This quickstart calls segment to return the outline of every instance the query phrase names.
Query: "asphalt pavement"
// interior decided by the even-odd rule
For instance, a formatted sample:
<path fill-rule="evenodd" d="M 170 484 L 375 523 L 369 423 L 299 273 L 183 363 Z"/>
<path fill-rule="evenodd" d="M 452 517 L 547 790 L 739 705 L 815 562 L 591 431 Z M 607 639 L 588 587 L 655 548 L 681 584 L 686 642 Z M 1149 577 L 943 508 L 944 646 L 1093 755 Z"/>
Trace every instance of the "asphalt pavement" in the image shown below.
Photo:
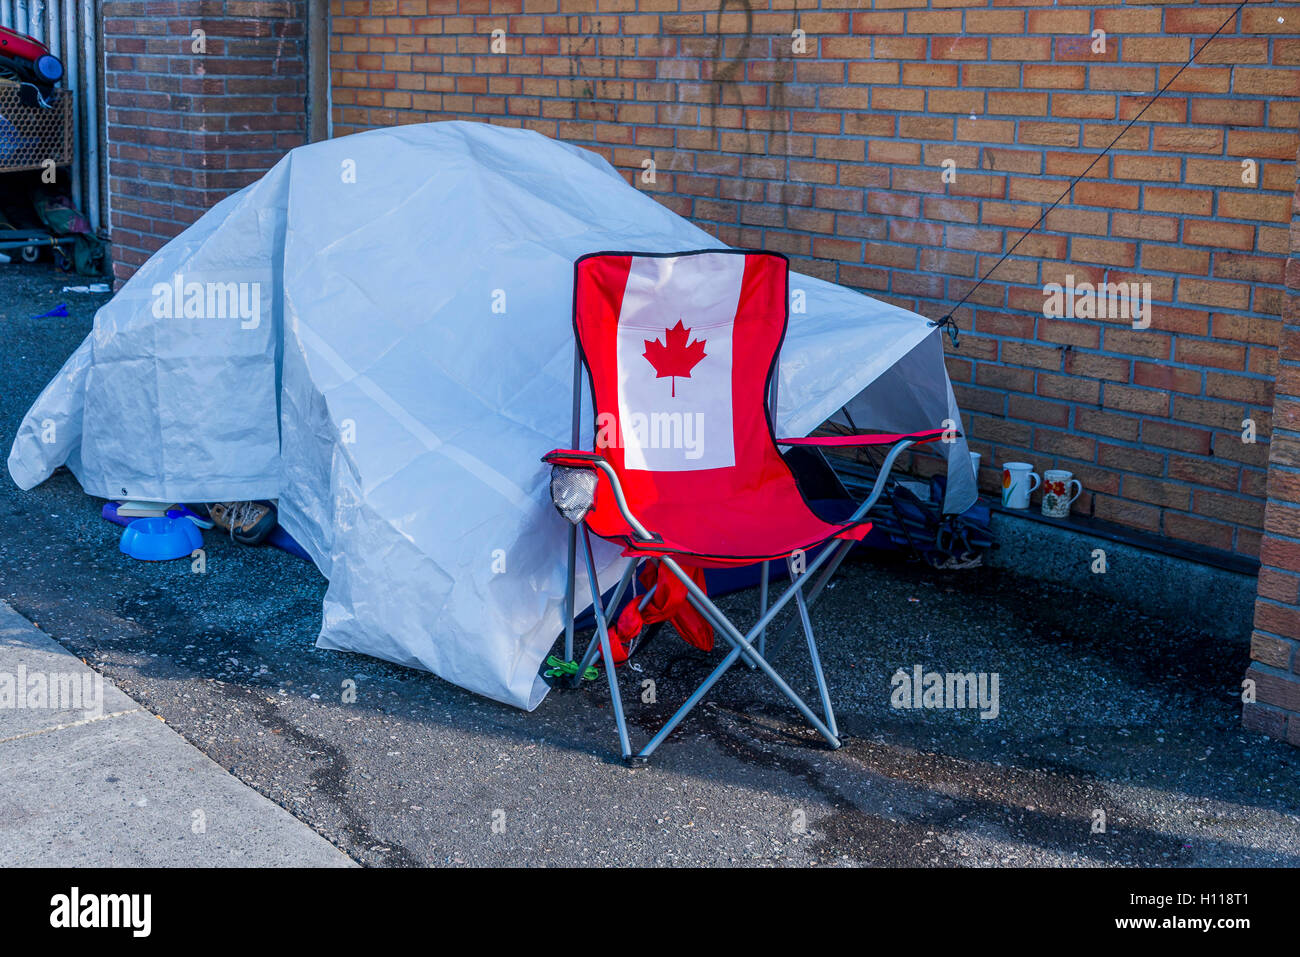
<path fill-rule="evenodd" d="M 1205 634 L 1112 601 L 987 568 L 941 573 L 898 559 L 850 564 L 813 613 L 846 746 L 829 752 L 759 675 L 735 668 L 646 767 L 628 768 L 615 759 L 617 744 L 603 683 L 551 696 L 531 715 L 472 695 L 431 675 L 314 646 L 325 582 L 312 565 L 272 548 L 244 548 L 208 531 L 206 574 L 191 574 L 189 562 L 137 563 L 116 550 L 120 529 L 99 518 L 99 507 L 64 470 L 28 493 L 0 475 L 0 597 L 218 765 L 366 865 L 1042 865 L 1300 865 L 1300 750 L 1240 729 L 1240 682 L 1249 657 L 1244 635 Z M 72 280 L 47 268 L 0 266 L 0 455 L 6 455 L 24 411 L 85 334 L 101 297 L 60 292 Z M 666 629 L 624 678 L 633 734 L 643 739 L 718 659 L 692 650 Z M 974 709 L 900 708 L 890 678 L 921 670 L 998 675 L 998 715 L 986 720 Z M 812 688 L 807 658 L 793 646 L 775 663 L 797 689 Z M 752 591 L 721 600 L 730 611 L 756 607 Z M 656 702 L 644 704 L 635 691 L 647 677 L 656 682 Z M 69 304 L 69 318 L 31 319 L 61 302 Z M 344 701 L 347 681 L 355 682 L 356 701 Z"/>

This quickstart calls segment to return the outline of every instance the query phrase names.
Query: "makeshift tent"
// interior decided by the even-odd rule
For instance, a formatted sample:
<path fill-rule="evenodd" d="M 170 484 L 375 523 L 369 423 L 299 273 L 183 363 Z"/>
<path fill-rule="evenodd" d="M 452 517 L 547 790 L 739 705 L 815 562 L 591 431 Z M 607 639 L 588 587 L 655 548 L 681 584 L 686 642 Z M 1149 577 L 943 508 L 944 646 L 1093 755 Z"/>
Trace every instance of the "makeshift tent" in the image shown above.
<path fill-rule="evenodd" d="M 295 149 L 257 182 L 226 199 L 152 257 L 95 317 L 93 330 L 35 402 L 19 430 L 8 460 L 12 478 L 26 490 L 66 463 L 90 495 L 175 502 L 278 498 L 281 521 L 329 579 L 318 646 L 359 652 L 418 668 L 500 701 L 532 710 L 547 692 L 538 668 L 561 630 L 566 524 L 551 506 L 544 452 L 570 443 L 573 264 L 583 254 L 604 250 L 669 252 L 718 247 L 718 241 L 631 186 L 603 158 L 531 132 L 454 121 L 374 131 Z M 901 433 L 960 418 L 943 365 L 939 332 L 920 316 L 811 277 L 793 275 L 791 322 L 780 365 L 779 434 L 804 436 L 847 404 L 857 424 Z M 964 441 L 939 446 L 952 462 L 946 508 L 960 512 L 976 497 Z M 618 551 L 602 542 L 597 564 L 611 572 Z"/>

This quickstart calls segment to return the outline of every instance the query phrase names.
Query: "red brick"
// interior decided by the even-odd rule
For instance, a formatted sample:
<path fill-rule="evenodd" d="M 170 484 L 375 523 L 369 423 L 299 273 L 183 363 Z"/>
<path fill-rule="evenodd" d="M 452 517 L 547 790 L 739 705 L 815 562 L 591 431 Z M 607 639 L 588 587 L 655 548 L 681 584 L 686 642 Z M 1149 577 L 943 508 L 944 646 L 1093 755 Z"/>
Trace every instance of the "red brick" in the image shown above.
<path fill-rule="evenodd" d="M 1164 534 L 1172 538 L 1226 551 L 1232 550 L 1233 536 L 1233 525 L 1211 521 L 1199 516 L 1190 515 L 1175 511 L 1167 511 L 1164 515 L 1162 530 Z"/>
<path fill-rule="evenodd" d="M 1129 381 L 1132 362 L 1125 359 L 1093 353 L 1069 352 L 1066 356 L 1066 371 L 1070 374 L 1092 378 L 1125 382 Z"/>
<path fill-rule="evenodd" d="M 1148 419 L 1143 422 L 1141 435 L 1143 443 L 1162 448 L 1201 454 L 1210 454 L 1210 431 Z"/>
<path fill-rule="evenodd" d="M 1086 67 L 1060 64 L 1043 64 L 1027 63 L 1024 67 L 1024 86 L 1028 89 L 1051 89 L 1082 90 L 1086 88 Z"/>
<path fill-rule="evenodd" d="M 1292 712 L 1300 712 L 1300 677 L 1292 675 L 1281 675 L 1263 669 L 1253 663 L 1247 672 L 1247 676 L 1255 681 L 1257 701 L 1262 704 L 1266 704 Z M 1260 618 L 1283 621 L 1294 627 L 1300 623 L 1300 615 L 1293 611 L 1290 615 L 1281 610 L 1260 615 L 1261 609 L 1265 607 L 1262 603 L 1256 614 L 1257 627 L 1265 627 Z"/>
<path fill-rule="evenodd" d="M 1156 507 L 1108 495 L 1097 495 L 1094 499 L 1094 515 L 1100 519 L 1130 526 L 1152 532 L 1158 531 L 1160 524 L 1160 510 Z"/>

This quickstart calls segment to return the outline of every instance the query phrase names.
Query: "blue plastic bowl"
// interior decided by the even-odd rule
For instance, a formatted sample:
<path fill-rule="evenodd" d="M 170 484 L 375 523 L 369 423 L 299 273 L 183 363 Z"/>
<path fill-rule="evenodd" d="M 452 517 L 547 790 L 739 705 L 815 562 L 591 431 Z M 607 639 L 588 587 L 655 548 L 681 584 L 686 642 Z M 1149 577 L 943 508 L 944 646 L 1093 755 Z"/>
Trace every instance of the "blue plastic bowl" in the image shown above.
<path fill-rule="evenodd" d="M 120 543 L 120 551 L 138 560 L 153 561 L 169 560 L 190 556 L 194 550 L 202 546 L 201 531 L 187 518 L 150 517 L 133 520 L 123 531 Z"/>

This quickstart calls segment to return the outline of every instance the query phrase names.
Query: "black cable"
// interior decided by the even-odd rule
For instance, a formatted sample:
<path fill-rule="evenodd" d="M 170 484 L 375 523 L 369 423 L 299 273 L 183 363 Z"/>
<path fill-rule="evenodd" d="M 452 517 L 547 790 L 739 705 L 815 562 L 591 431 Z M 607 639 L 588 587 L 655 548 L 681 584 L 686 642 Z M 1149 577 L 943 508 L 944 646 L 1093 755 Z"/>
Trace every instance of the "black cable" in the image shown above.
<path fill-rule="evenodd" d="M 1079 181 L 1087 175 L 1100 159 L 1107 155 L 1116 144 L 1155 102 L 1164 94 L 1183 71 L 1194 62 L 1196 56 L 1236 18 L 1249 0 L 1241 0 L 1230 16 L 1206 40 L 1200 48 L 1194 48 L 1190 57 L 1129 122 L 1104 150 L 1095 156 L 1092 162 L 1080 173 L 1074 177 L 1065 191 L 1042 212 L 1038 218 L 978 281 L 961 298 L 941 319 L 930 321 L 930 325 L 937 328 L 947 327 L 954 349 L 958 345 L 959 329 L 953 315 L 966 301 L 1015 250 L 1072 191 Z"/>

